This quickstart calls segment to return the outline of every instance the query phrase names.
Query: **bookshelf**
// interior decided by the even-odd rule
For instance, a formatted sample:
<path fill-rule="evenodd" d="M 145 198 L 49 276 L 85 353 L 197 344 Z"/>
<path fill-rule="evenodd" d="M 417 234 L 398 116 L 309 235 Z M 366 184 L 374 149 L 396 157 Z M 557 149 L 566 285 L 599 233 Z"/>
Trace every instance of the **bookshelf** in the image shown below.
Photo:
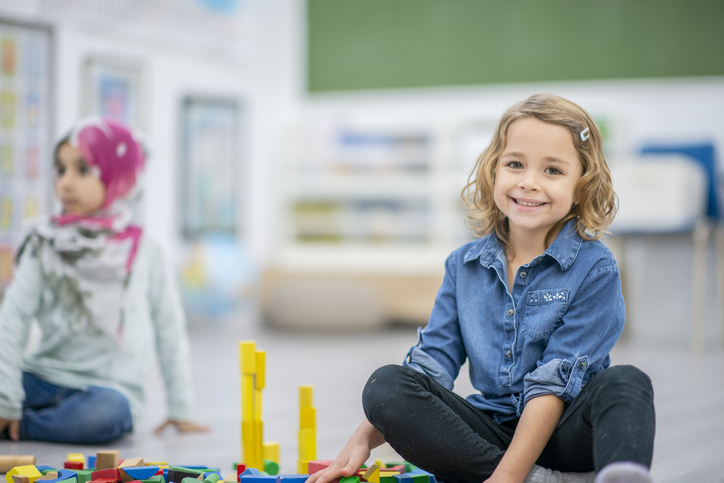
<path fill-rule="evenodd" d="M 390 122 L 383 119 L 334 121 L 327 119 L 304 119 L 289 130 L 282 167 L 281 246 L 265 277 L 262 299 L 268 315 L 279 301 L 275 294 L 284 286 L 286 304 L 294 304 L 294 287 L 297 283 L 308 307 L 310 298 L 318 297 L 319 314 L 294 313 L 295 320 L 272 321 L 272 325 L 285 326 L 308 325 L 326 317 L 330 309 L 324 294 L 309 293 L 308 283 L 332 283 L 337 299 L 345 299 L 344 287 L 349 285 L 348 306 L 354 306 L 355 292 L 370 290 L 379 305 L 369 326 L 392 320 L 424 325 L 443 277 L 445 259 L 452 249 L 473 238 L 466 227 L 460 192 L 477 157 L 489 140 L 494 124 L 489 120 L 471 120 L 449 123 L 425 123 L 409 120 Z"/>

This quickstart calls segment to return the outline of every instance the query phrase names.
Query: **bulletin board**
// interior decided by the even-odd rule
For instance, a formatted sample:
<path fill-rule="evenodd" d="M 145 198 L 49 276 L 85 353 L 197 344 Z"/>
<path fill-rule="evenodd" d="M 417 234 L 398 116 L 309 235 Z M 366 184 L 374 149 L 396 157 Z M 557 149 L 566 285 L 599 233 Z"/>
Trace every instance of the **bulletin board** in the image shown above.
<path fill-rule="evenodd" d="M 552 81 L 724 75 L 724 27 L 724 3 L 720 0 L 608 0 L 604 1 L 526 0 L 507 2 L 496 0 L 364 0 L 307 0 L 308 69 L 307 88 L 311 92 Z"/>
<path fill-rule="evenodd" d="M 52 79 L 50 65 L 52 53 L 52 33 L 49 27 L 20 23 L 0 18 L 0 294 L 12 277 L 13 265 L 13 255 L 21 238 L 23 220 L 48 211 L 52 200 L 50 151 L 51 87 Z"/>

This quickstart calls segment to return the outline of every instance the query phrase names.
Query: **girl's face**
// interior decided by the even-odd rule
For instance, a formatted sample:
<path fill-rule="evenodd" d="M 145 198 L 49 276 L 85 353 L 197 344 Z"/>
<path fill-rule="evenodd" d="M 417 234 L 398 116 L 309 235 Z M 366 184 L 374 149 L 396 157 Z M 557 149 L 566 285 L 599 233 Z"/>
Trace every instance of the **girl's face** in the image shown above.
<path fill-rule="evenodd" d="M 583 169 L 569 131 L 561 126 L 544 122 L 534 118 L 524 118 L 513 122 L 508 128 L 506 145 L 498 162 L 494 187 L 494 200 L 498 208 L 508 217 L 511 240 L 515 241 L 519 237 L 535 237 L 543 243 L 550 228 L 568 214 L 576 200 L 575 195 L 576 188 L 582 175 Z"/>
<path fill-rule="evenodd" d="M 63 143 L 58 150 L 56 165 L 55 189 L 58 197 L 62 204 L 64 213 L 82 216 L 87 216 L 101 209 L 105 198 L 105 187 L 98 177 L 93 174 L 80 152 L 67 143 Z"/>

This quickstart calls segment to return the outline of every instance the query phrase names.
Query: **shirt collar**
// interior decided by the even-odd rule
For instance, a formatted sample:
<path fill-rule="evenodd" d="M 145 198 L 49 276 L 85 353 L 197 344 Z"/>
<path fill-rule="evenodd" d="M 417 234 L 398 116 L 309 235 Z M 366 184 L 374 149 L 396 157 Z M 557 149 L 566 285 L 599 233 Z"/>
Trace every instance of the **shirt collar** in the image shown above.
<path fill-rule="evenodd" d="M 572 265 L 576 258 L 583 241 L 578 235 L 576 231 L 576 224 L 578 220 L 574 218 L 568 221 L 561 230 L 544 254 L 550 256 L 558 262 L 562 270 L 567 270 Z M 490 267 L 503 248 L 496 235 L 493 233 L 473 244 L 464 256 L 464 263 L 474 260 L 479 259 L 481 264 L 486 267 Z"/>

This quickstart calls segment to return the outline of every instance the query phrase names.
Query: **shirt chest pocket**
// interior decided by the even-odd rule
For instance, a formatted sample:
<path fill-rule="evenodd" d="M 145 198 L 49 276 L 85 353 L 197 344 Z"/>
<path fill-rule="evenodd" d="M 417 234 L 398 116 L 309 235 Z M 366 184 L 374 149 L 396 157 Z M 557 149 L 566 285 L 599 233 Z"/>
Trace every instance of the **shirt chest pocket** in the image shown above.
<path fill-rule="evenodd" d="M 540 339 L 547 338 L 560 324 L 567 305 L 569 293 L 568 289 L 551 289 L 545 290 L 534 291 L 527 294 L 526 299 L 525 315 L 521 325 L 521 333 L 533 339 Z"/>

